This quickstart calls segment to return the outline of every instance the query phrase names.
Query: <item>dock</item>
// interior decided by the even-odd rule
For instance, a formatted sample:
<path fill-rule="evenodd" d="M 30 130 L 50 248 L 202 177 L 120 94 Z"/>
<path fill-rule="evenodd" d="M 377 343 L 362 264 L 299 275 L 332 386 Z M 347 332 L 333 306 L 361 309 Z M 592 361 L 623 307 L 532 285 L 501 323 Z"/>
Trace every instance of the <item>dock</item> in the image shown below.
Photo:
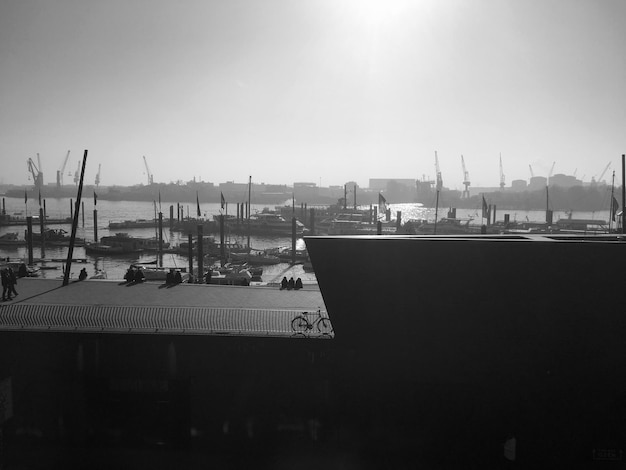
<path fill-rule="evenodd" d="M 0 331 L 39 331 L 60 332 L 175 335 L 219 335 L 296 337 L 290 321 L 303 312 L 327 311 L 318 287 L 308 285 L 299 290 L 282 290 L 273 286 L 248 287 L 199 284 L 182 284 L 167 286 L 159 282 L 145 282 L 137 284 L 127 284 L 119 281 L 99 280 L 75 281 L 64 287 L 61 280 L 49 279 L 21 278 L 17 286 L 18 295 L 9 301 L 0 302 Z M 306 337 L 323 336 L 311 331 Z"/>

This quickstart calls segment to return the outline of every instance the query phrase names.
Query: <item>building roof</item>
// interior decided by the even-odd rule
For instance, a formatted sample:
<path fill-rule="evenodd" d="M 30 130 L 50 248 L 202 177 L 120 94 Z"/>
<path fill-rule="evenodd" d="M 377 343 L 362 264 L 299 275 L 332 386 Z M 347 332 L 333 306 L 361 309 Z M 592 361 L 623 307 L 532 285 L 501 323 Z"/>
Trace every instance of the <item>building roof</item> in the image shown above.
<path fill-rule="evenodd" d="M 61 280 L 25 278 L 19 280 L 17 287 L 19 295 L 12 300 L 0 303 L 0 331 L 14 330 L 77 332 L 219 335 L 270 336 L 297 336 L 291 326 L 291 321 L 303 312 L 326 311 L 319 289 L 315 286 L 307 286 L 300 290 L 281 290 L 276 287 L 253 287 L 180 284 L 169 288 L 159 283 L 147 282 L 129 285 L 115 281 L 89 280 L 71 283 L 63 288 Z M 309 336 L 323 336 L 311 329 Z"/>

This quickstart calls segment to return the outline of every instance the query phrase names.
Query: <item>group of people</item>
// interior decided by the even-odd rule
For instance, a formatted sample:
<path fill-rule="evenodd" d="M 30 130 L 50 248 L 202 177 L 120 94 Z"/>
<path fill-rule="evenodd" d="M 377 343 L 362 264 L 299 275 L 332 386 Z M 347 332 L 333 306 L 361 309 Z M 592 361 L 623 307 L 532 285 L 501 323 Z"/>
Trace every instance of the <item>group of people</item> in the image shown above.
<path fill-rule="evenodd" d="M 170 268 L 169 272 L 166 275 L 166 284 L 169 285 L 179 284 L 183 282 L 181 272 L 177 270 L 175 272 L 174 268 Z"/>
<path fill-rule="evenodd" d="M 134 266 L 130 266 L 127 271 L 124 277 L 127 283 L 142 283 L 145 277 L 141 269 L 135 268 Z"/>
<path fill-rule="evenodd" d="M 1 282 L 3 290 L 2 295 L 2 301 L 12 300 L 13 296 L 17 296 L 18 294 L 14 286 L 17 284 L 17 277 L 11 266 L 4 268 L 0 271 Z"/>
<path fill-rule="evenodd" d="M 303 286 L 301 278 L 296 279 L 295 282 L 292 276 L 288 281 L 285 275 L 282 280 L 280 289 L 282 290 L 286 289 L 287 290 L 298 290 L 302 288 L 303 288 Z"/>

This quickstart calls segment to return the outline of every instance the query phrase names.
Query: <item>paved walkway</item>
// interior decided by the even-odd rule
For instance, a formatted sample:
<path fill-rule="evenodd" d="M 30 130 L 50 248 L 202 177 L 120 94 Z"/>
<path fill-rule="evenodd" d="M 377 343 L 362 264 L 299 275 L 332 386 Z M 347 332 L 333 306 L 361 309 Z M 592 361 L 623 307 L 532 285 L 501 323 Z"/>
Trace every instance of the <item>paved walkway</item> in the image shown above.
<path fill-rule="evenodd" d="M 328 334 L 320 335 L 316 327 L 297 336 L 291 326 L 292 319 L 304 312 L 326 311 L 318 286 L 307 286 L 303 289 L 287 291 L 274 287 L 253 287 L 181 284 L 172 287 L 150 282 L 129 285 L 116 281 L 88 280 L 63 286 L 60 280 L 25 278 L 18 280 L 17 288 L 19 295 L 10 301 L 0 302 L 0 330 L 27 330 L 42 331 L 220 335 L 322 337 L 329 338 Z"/>

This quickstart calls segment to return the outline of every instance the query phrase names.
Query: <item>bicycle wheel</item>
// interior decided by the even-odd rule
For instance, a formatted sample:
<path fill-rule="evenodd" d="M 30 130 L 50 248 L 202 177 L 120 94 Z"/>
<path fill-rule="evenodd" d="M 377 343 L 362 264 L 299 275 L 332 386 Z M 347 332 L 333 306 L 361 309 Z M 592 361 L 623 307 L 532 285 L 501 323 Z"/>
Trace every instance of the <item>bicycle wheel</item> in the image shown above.
<path fill-rule="evenodd" d="M 331 334 L 333 331 L 332 325 L 329 318 L 324 317 L 320 317 L 318 321 L 317 322 L 317 331 L 323 334 Z"/>
<path fill-rule="evenodd" d="M 307 318 L 302 315 L 299 315 L 293 319 L 291 323 L 292 329 L 296 332 L 304 333 L 305 332 L 310 329 L 310 325 L 307 319 Z"/>

